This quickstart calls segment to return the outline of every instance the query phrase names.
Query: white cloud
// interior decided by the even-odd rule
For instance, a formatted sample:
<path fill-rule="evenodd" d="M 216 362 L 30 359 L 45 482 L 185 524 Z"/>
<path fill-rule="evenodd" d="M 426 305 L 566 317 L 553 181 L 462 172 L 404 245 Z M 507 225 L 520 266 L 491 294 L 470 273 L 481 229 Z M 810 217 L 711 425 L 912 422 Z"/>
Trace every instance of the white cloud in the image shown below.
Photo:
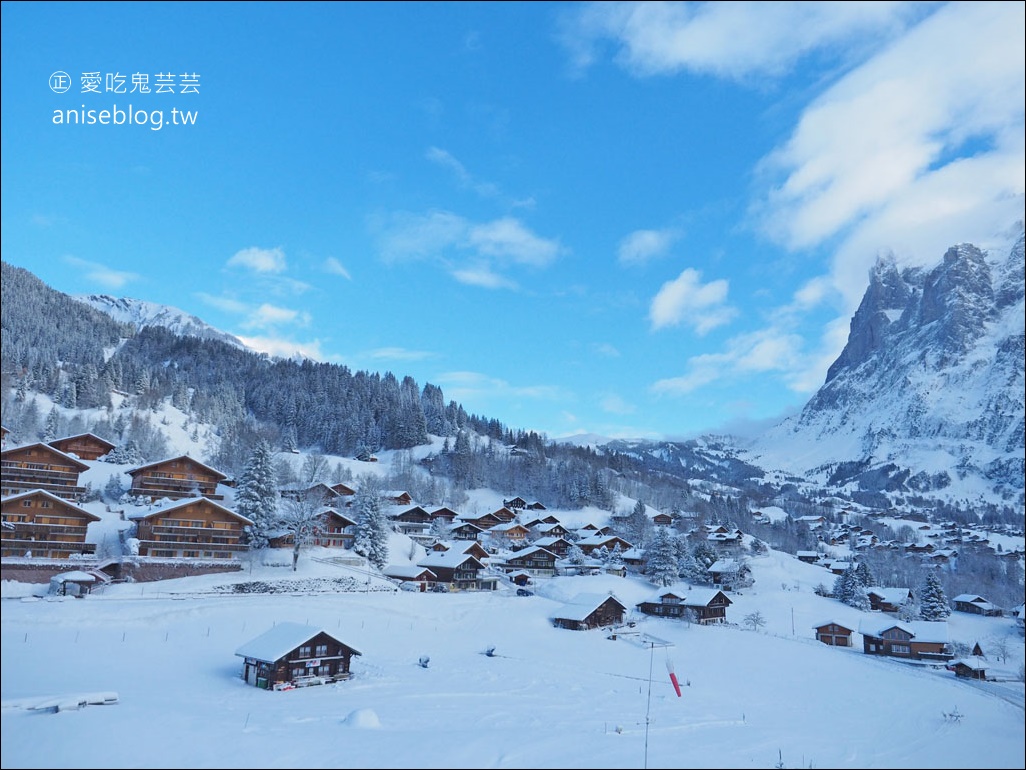
<path fill-rule="evenodd" d="M 473 176 L 459 160 L 446 150 L 435 147 L 430 147 L 426 154 L 427 159 L 451 171 L 461 186 L 473 190 L 482 197 L 489 198 L 496 197 L 500 192 L 498 186 L 492 183 L 479 181 Z"/>
<path fill-rule="evenodd" d="M 452 270 L 451 275 L 459 282 L 469 285 L 492 289 L 504 288 L 509 289 L 517 289 L 516 283 L 496 273 L 485 266 L 474 267 Z"/>
<path fill-rule="evenodd" d="M 665 255 L 673 243 L 681 236 L 677 230 L 671 229 L 656 230 L 644 229 L 632 232 L 620 242 L 618 250 L 618 258 L 620 263 L 624 265 L 643 264 L 654 258 Z"/>
<path fill-rule="evenodd" d="M 249 312 L 251 306 L 246 303 L 232 298 L 215 296 L 202 292 L 197 292 L 195 296 L 200 299 L 203 303 L 220 310 L 231 313 L 241 315 Z"/>
<path fill-rule="evenodd" d="M 911 16 L 922 14 L 923 4 L 882 2 L 862 3 L 764 2 L 601 2 L 578 6 L 564 20 L 563 38 L 578 68 L 589 67 L 601 53 L 600 46 L 612 42 L 617 62 L 638 76 L 675 73 L 684 70 L 735 79 L 764 74 L 781 75 L 804 56 L 816 51 L 826 51 L 838 57 L 850 45 L 884 38 L 902 29 Z"/>
<path fill-rule="evenodd" d="M 352 280 L 350 273 L 348 271 L 336 257 L 328 257 L 324 262 L 324 268 L 326 272 L 343 277 L 348 280 Z"/>
<path fill-rule="evenodd" d="M 725 303 L 729 285 L 727 281 L 722 279 L 702 284 L 700 272 L 688 267 L 676 279 L 664 283 L 650 304 L 649 314 L 653 331 L 668 326 L 675 326 L 685 322 L 701 335 L 732 320 L 737 311 Z"/>
<path fill-rule="evenodd" d="M 467 243 L 481 254 L 510 260 L 516 263 L 537 266 L 545 266 L 555 258 L 561 249 L 558 242 L 540 237 L 531 232 L 517 218 L 505 217 L 485 224 L 472 226 L 467 235 Z"/>
<path fill-rule="evenodd" d="M 620 351 L 615 347 L 607 343 L 602 343 L 594 345 L 594 351 L 603 356 L 613 358 L 617 358 L 621 356 Z"/>
<path fill-rule="evenodd" d="M 376 225 L 381 258 L 390 263 L 413 259 L 433 260 L 460 282 L 487 288 L 515 288 L 515 282 L 501 275 L 499 268 L 507 268 L 512 266 L 545 267 L 563 250 L 557 241 L 538 236 L 516 218 L 505 217 L 484 223 L 475 223 L 451 212 L 433 211 L 424 214 L 396 213 Z"/>
<path fill-rule="evenodd" d="M 119 271 L 98 263 L 88 261 L 72 256 L 65 256 L 64 261 L 70 265 L 82 269 L 86 278 L 109 289 L 119 289 L 130 282 L 139 280 L 140 276 L 136 273 L 128 271 Z"/>
<path fill-rule="evenodd" d="M 383 359 L 399 361 L 418 361 L 434 357 L 435 354 L 427 351 L 421 351 L 413 350 L 397 347 L 386 347 L 369 351 L 366 355 L 373 359 Z"/>
<path fill-rule="evenodd" d="M 558 386 L 540 385 L 515 386 L 504 380 L 476 372 L 466 371 L 443 372 L 431 381 L 443 388 L 447 397 L 463 404 L 472 400 L 479 401 L 485 398 L 493 398 L 497 401 L 504 401 L 515 398 L 524 398 L 546 400 L 558 400 L 566 396 Z"/>
<path fill-rule="evenodd" d="M 312 319 L 307 311 L 299 311 L 280 307 L 264 303 L 250 313 L 249 317 L 244 326 L 248 328 L 261 328 L 291 324 L 308 325 Z"/>
<path fill-rule="evenodd" d="M 801 336 L 771 327 L 759 331 L 735 336 L 728 341 L 723 352 L 694 356 L 687 360 L 687 370 L 683 375 L 659 380 L 650 387 L 652 391 L 660 394 L 683 395 L 718 381 L 751 381 L 753 375 L 773 374 L 784 379 L 794 391 L 807 385 L 805 376 L 812 366 L 819 366 L 823 362 L 818 357 L 813 361 L 803 354 L 804 341 Z M 820 380 L 809 392 L 819 386 Z M 839 350 L 834 352 L 835 358 Z"/>
<path fill-rule="evenodd" d="M 286 262 L 284 253 L 281 248 L 266 249 L 251 247 L 239 251 L 228 260 L 227 265 L 243 267 L 259 273 L 282 273 L 286 268 Z"/>
<path fill-rule="evenodd" d="M 325 360 L 319 340 L 303 342 L 271 337 L 249 337 L 239 336 L 238 339 L 246 346 L 261 353 L 274 357 L 290 358 L 299 356 L 321 361 Z"/>

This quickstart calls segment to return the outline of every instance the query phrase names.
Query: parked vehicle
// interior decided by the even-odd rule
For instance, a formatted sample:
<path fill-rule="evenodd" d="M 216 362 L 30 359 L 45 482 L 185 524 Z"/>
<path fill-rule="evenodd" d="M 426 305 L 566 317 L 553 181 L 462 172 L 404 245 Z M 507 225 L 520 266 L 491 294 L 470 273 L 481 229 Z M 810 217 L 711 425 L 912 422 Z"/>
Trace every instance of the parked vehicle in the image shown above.
<path fill-rule="evenodd" d="M 533 592 L 527 589 L 523 588 L 518 588 L 516 592 L 516 596 L 532 596 Z"/>

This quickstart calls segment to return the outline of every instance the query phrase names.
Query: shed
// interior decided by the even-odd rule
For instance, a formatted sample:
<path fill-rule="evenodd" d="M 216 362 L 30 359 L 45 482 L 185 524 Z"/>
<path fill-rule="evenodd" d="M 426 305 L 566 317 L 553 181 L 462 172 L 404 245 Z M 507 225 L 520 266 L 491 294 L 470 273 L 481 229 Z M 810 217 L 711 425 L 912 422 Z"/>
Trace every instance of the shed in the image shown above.
<path fill-rule="evenodd" d="M 242 677 L 247 683 L 263 689 L 282 689 L 347 680 L 351 678 L 350 665 L 351 657 L 362 653 L 337 639 L 321 628 L 283 621 L 237 649 L 235 654 L 244 659 Z"/>
<path fill-rule="evenodd" d="M 981 680 L 986 680 L 986 660 L 976 655 L 954 660 L 945 667 L 952 671 L 959 677 Z"/>
<path fill-rule="evenodd" d="M 814 626 L 816 640 L 828 645 L 837 646 L 852 647 L 852 635 L 855 630 L 833 620 L 831 620 Z"/>
<path fill-rule="evenodd" d="M 585 630 L 622 624 L 627 607 L 611 594 L 583 593 L 575 596 L 553 618 L 553 622 L 556 627 L 574 630 Z"/>

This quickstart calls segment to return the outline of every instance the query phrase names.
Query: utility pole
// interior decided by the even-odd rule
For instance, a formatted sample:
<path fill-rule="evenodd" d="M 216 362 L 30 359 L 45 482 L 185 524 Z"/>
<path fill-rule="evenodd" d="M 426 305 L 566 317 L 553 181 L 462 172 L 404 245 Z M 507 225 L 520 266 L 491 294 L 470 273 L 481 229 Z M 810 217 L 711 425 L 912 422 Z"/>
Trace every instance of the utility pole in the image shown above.
<path fill-rule="evenodd" d="M 648 747 L 652 682 L 652 675 L 654 656 L 654 648 L 657 646 L 666 647 L 673 646 L 672 643 L 652 636 L 648 634 L 643 634 L 645 642 L 650 645 L 650 666 L 649 673 L 645 728 L 644 767 L 647 770 Z"/>

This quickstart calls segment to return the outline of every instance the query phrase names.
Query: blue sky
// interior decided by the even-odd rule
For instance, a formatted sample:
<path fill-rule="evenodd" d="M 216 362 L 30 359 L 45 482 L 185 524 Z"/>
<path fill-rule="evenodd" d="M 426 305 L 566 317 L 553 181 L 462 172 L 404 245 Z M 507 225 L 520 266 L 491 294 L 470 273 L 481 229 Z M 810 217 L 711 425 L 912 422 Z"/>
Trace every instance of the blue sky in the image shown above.
<path fill-rule="evenodd" d="M 555 437 L 590 431 L 604 436 L 680 438 L 774 422 L 805 404 L 839 353 L 877 255 L 893 253 L 902 264 L 933 265 L 956 242 L 997 248 L 1024 217 L 1026 24 L 1024 3 L 84 3 L 4 3 L 2 7 L 2 256 L 62 291 L 131 297 L 179 307 L 273 355 L 302 351 L 317 359 L 432 383 L 472 412 Z M 49 86 L 53 72 L 67 72 L 70 89 L 56 94 Z"/>

